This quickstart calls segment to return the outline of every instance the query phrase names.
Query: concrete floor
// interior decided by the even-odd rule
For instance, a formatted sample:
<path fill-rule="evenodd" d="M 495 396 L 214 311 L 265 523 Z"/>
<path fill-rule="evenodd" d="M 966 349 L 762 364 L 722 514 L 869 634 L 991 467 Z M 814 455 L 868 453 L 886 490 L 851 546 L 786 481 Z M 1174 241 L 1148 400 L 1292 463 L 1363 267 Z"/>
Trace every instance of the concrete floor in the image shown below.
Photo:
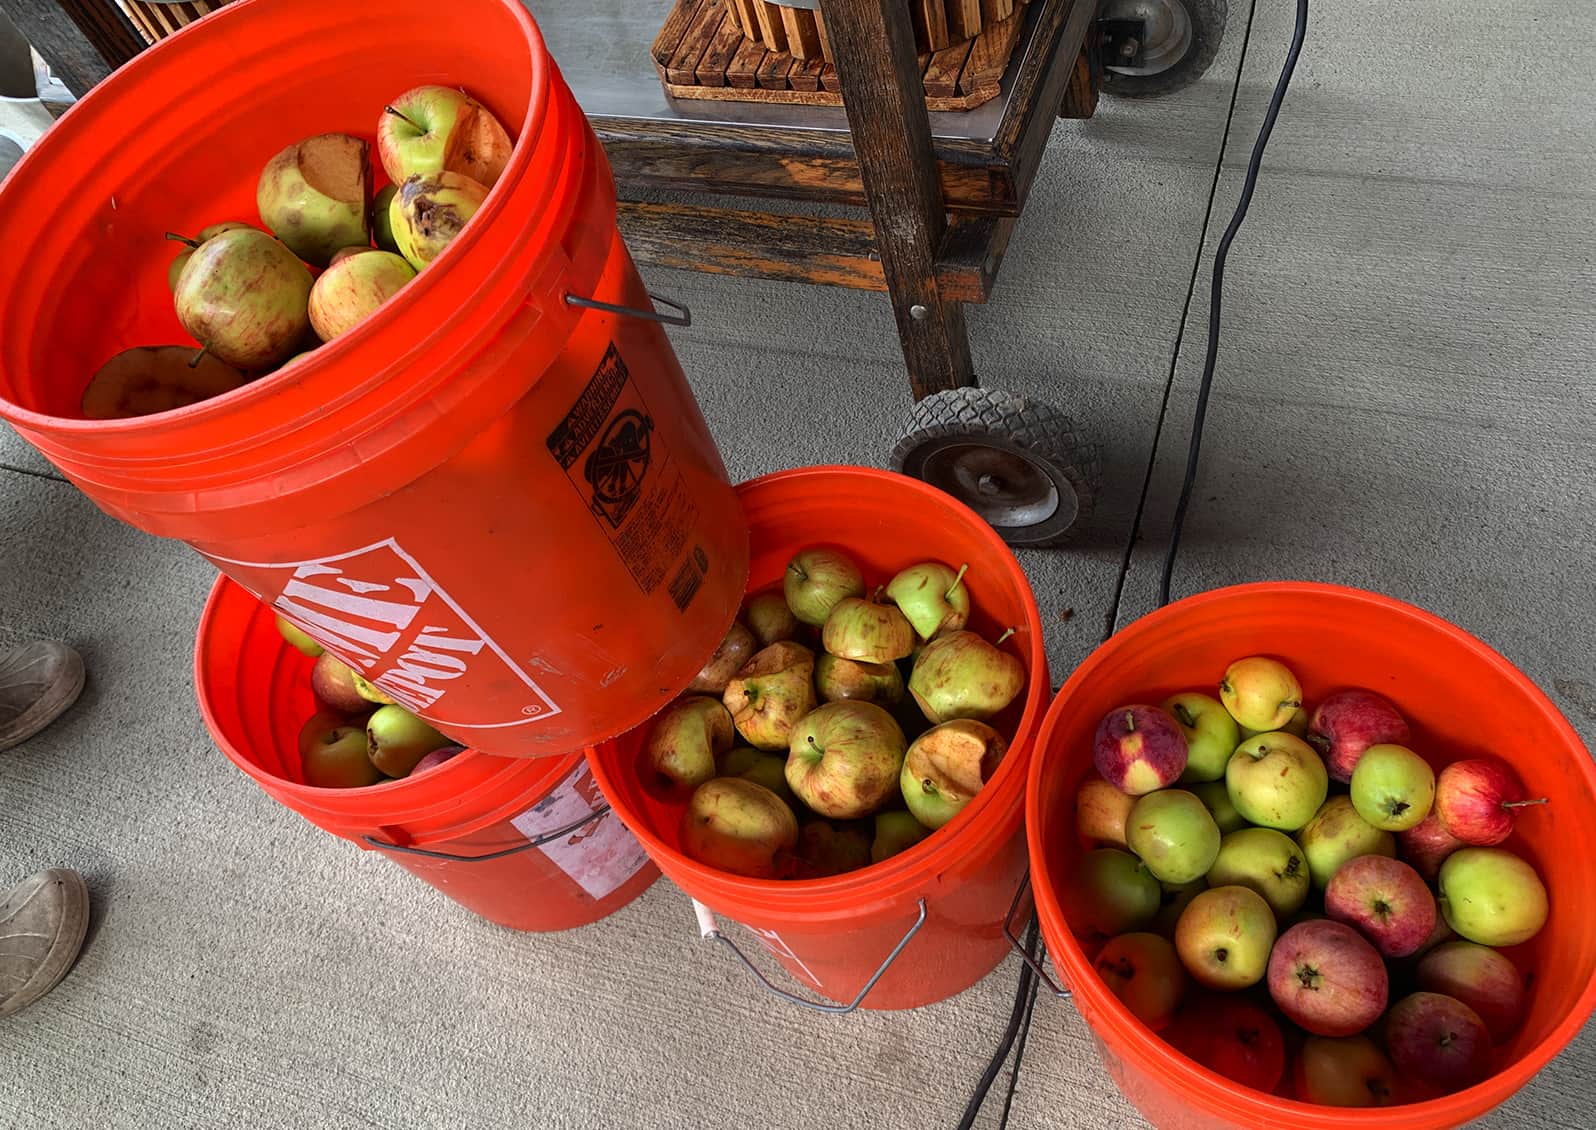
<path fill-rule="evenodd" d="M 825 1018 L 773 1002 L 696 933 L 687 899 L 664 881 L 610 920 L 563 936 L 522 936 L 479 922 L 384 861 L 328 838 L 268 799 L 213 749 L 193 705 L 188 655 L 211 568 L 181 547 L 158 542 L 105 518 L 13 435 L 0 428 L 0 644 L 39 635 L 71 639 L 93 671 L 83 702 L 55 727 L 0 759 L 0 878 L 60 864 L 85 871 L 96 899 L 91 939 L 75 971 L 50 998 L 0 1026 L 0 1126 L 949 1127 L 1007 1022 L 1019 966 L 1012 960 L 960 998 L 914 1013 Z M 1176 576 L 1177 595 L 1248 579 L 1294 577 L 1348 582 L 1414 601 L 1480 635 L 1541 683 L 1588 742 L 1596 738 L 1596 584 L 1588 570 L 1596 521 L 1596 445 L 1591 444 L 1596 152 L 1589 136 L 1596 82 L 1573 47 L 1581 0 L 1349 3 L 1316 5 L 1307 49 L 1270 151 L 1253 214 L 1230 259 L 1225 330 L 1202 470 Z M 992 305 L 970 311 L 973 348 L 983 382 L 1043 396 L 1073 411 L 1104 448 L 1105 487 L 1093 525 L 1071 550 L 1021 555 L 1050 626 L 1049 656 L 1059 679 L 1115 625 L 1151 610 L 1204 346 L 1206 275 L 1182 318 L 1195 262 L 1206 268 L 1289 36 L 1290 4 L 1259 5 L 1228 148 L 1220 152 L 1247 6 L 1235 0 L 1230 36 L 1207 79 L 1181 96 L 1150 104 L 1107 103 L 1092 122 L 1060 124 Z M 649 282 L 694 307 L 695 326 L 673 336 L 735 477 L 823 461 L 882 464 L 908 399 L 888 308 L 878 296 L 656 272 Z M 1013 1098 L 1010 1126 L 1092 1128 L 1140 1124 L 1098 1065 L 1092 1036 L 1070 1006 L 1038 1000 Z M 1577 1100 L 1596 1064 L 1591 1031 L 1483 1126 L 1590 1126 Z M 998 1126 L 1007 1072 L 978 1125 Z M 1216 220 L 1201 238 L 1217 165 Z"/>

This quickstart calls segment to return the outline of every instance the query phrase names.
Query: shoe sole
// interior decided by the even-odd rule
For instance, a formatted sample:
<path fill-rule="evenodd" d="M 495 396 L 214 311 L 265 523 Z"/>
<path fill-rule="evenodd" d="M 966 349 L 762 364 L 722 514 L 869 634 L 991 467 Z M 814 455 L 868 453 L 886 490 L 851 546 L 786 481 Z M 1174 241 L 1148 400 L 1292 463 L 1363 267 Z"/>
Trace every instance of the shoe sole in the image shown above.
<path fill-rule="evenodd" d="M 0 1016 L 8 1016 L 24 1009 L 48 993 L 62 981 L 80 954 L 86 934 L 89 917 L 89 897 L 86 884 L 77 872 L 65 869 L 52 869 L 47 872 L 49 879 L 66 887 L 66 904 L 59 930 L 44 961 L 37 972 L 0 1007 Z"/>
<path fill-rule="evenodd" d="M 46 728 L 74 705 L 84 689 L 86 681 L 86 669 L 81 657 L 74 652 L 71 662 L 73 678 L 47 693 L 18 719 L 16 729 L 0 747 L 0 751 L 20 745 Z"/>

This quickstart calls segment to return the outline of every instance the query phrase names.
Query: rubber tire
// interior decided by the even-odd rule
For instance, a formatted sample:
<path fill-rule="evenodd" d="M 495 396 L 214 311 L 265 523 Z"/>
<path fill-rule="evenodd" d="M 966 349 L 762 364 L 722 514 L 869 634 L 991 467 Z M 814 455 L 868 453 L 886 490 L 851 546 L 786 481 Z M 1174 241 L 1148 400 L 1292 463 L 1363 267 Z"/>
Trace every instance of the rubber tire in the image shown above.
<path fill-rule="evenodd" d="M 891 453 L 892 468 L 924 481 L 924 462 L 944 440 L 952 438 L 981 441 L 986 445 L 1025 456 L 1043 468 L 1061 496 L 1072 495 L 1077 505 L 1073 516 L 1055 515 L 1033 526 L 993 526 L 1008 544 L 1018 547 L 1038 548 L 1063 544 L 1083 527 L 1090 516 L 1101 481 L 1101 461 L 1096 445 L 1082 436 L 1070 418 L 1047 402 L 994 389 L 967 387 L 932 394 L 915 405 L 909 424 Z"/>
<path fill-rule="evenodd" d="M 1166 96 L 1193 84 L 1209 69 L 1222 44 L 1228 19 L 1228 0 L 1181 0 L 1191 22 L 1193 39 L 1186 56 L 1177 64 L 1155 75 L 1121 75 L 1105 69 L 1103 77 L 1103 93 L 1119 98 L 1144 99 Z"/>

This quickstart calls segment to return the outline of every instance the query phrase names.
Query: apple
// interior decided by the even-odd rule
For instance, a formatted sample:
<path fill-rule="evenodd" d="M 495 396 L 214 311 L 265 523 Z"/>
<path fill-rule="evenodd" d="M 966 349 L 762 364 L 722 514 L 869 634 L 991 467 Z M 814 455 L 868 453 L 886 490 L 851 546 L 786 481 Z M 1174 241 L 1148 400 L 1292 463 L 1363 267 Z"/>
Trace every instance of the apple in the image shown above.
<path fill-rule="evenodd" d="M 1102 777 L 1131 796 L 1145 795 L 1174 783 L 1185 770 L 1188 756 L 1186 737 L 1176 719 L 1157 706 L 1131 704 L 1113 709 L 1101 719 L 1094 736 L 1094 763 Z"/>
<path fill-rule="evenodd" d="M 1435 923 L 1430 934 L 1415 952 L 1410 956 L 1410 960 L 1415 964 L 1429 951 L 1447 942 L 1457 940 L 1457 936 L 1440 913 L 1438 907 Z"/>
<path fill-rule="evenodd" d="M 181 273 L 192 255 L 205 241 L 225 231 L 247 229 L 253 225 L 236 222 L 224 222 L 207 226 L 191 239 L 175 233 L 166 232 L 166 239 L 182 243 L 186 246 L 172 261 L 168 269 L 167 278 L 169 289 L 175 292 Z"/>
<path fill-rule="evenodd" d="M 734 621 L 719 645 L 686 689 L 690 693 L 722 695 L 733 677 L 739 672 L 759 649 L 752 633 L 739 622 Z"/>
<path fill-rule="evenodd" d="M 118 352 L 97 369 L 85 388 L 79 405 L 83 418 L 93 420 L 127 419 L 180 409 L 241 388 L 247 382 L 243 374 L 215 356 L 186 345 L 135 347 Z"/>
<path fill-rule="evenodd" d="M 900 774 L 900 787 L 909 810 L 920 823 L 931 829 L 942 828 L 959 813 L 990 779 L 1004 757 L 1008 743 L 1000 733 L 986 724 L 972 719 L 959 719 L 937 725 L 916 738 L 905 753 Z"/>
<path fill-rule="evenodd" d="M 1263 897 L 1279 921 L 1296 912 L 1306 900 L 1310 886 L 1309 868 L 1300 846 L 1284 833 L 1269 828 L 1244 828 L 1224 835 L 1212 865 L 1207 871 L 1207 882 L 1212 886 L 1240 885 L 1254 890 Z"/>
<path fill-rule="evenodd" d="M 1286 1057 L 1285 1042 L 1277 1022 L 1266 1010 L 1239 996 L 1206 994 L 1190 1000 L 1164 1036 L 1176 1049 L 1203 1066 L 1243 1086 L 1268 1093 L 1275 1090 L 1284 1072 Z"/>
<path fill-rule="evenodd" d="M 477 181 L 450 172 L 411 176 L 400 183 L 389 207 L 389 221 L 394 241 L 405 259 L 419 271 L 439 255 L 462 231 L 484 202 L 488 190 Z"/>
<path fill-rule="evenodd" d="M 1465 844 L 1449 832 L 1442 823 L 1438 814 L 1432 809 L 1431 813 L 1411 828 L 1403 830 L 1397 837 L 1402 857 L 1413 866 L 1426 881 L 1434 883 L 1446 858 Z"/>
<path fill-rule="evenodd" d="M 1218 781 L 1223 778 L 1230 757 L 1241 740 L 1238 726 L 1227 710 L 1216 700 L 1204 694 L 1189 692 L 1172 696 L 1162 704 L 1162 709 L 1176 720 L 1186 740 L 1187 750 L 1186 766 L 1179 778 L 1181 784 Z"/>
<path fill-rule="evenodd" d="M 1176 924 L 1174 943 L 1183 963 L 1196 982 L 1216 990 L 1241 990 L 1259 982 L 1265 976 L 1276 935 L 1276 921 L 1266 901 L 1250 888 L 1232 885 L 1211 888 L 1192 899 Z"/>
<path fill-rule="evenodd" d="M 355 683 L 355 672 L 336 657 L 329 653 L 323 653 L 312 666 L 310 682 L 313 693 L 320 703 L 329 708 L 351 714 L 368 712 L 373 705 L 358 693 Z"/>
<path fill-rule="evenodd" d="M 310 292 L 308 310 L 312 327 L 323 341 L 329 341 L 355 328 L 415 277 L 416 271 L 403 257 L 386 251 L 371 250 L 334 262 L 318 277 Z"/>
<path fill-rule="evenodd" d="M 1334 873 L 1348 860 L 1365 855 L 1395 856 L 1396 840 L 1392 833 L 1376 828 L 1359 816 L 1349 796 L 1338 794 L 1327 799 L 1313 818 L 1296 833 L 1296 838 L 1305 855 L 1314 887 L 1321 890 L 1327 886 Z"/>
<path fill-rule="evenodd" d="M 1075 876 L 1077 911 L 1071 917 L 1071 921 L 1080 921 L 1098 934 L 1112 936 L 1145 928 L 1158 912 L 1161 901 L 1161 886 L 1142 862 L 1128 852 L 1110 848 L 1088 851 L 1078 864 Z"/>
<path fill-rule="evenodd" d="M 1154 932 L 1172 939 L 1180 917 L 1193 899 L 1209 887 L 1205 878 L 1201 878 L 1182 884 L 1161 883 L 1160 907 L 1151 927 Z"/>
<path fill-rule="evenodd" d="M 1268 962 L 1269 994 L 1288 1019 L 1313 1035 L 1337 1037 L 1355 1035 L 1372 1025 L 1386 1008 L 1389 984 L 1385 965 L 1376 949 L 1350 926 L 1331 920 L 1313 920 L 1290 927 L 1277 941 Z"/>
<path fill-rule="evenodd" d="M 915 644 L 915 631 L 903 613 L 896 606 L 858 597 L 844 597 L 833 606 L 822 629 L 822 643 L 825 651 L 839 658 L 875 664 L 884 664 L 909 656 Z"/>
<path fill-rule="evenodd" d="M 399 705 L 385 705 L 377 708 L 366 721 L 367 753 L 374 766 L 388 777 L 399 778 L 407 776 L 424 756 L 435 750 L 451 744 L 450 740 L 426 722 Z"/>
<path fill-rule="evenodd" d="M 817 627 L 823 626 L 834 606 L 845 598 L 863 596 L 865 591 L 862 574 L 852 558 L 842 551 L 828 547 L 818 546 L 800 550 L 789 562 L 783 576 L 783 592 L 787 605 L 798 621 Z"/>
<path fill-rule="evenodd" d="M 1126 847 L 1125 822 L 1136 800 L 1101 778 L 1093 776 L 1084 781 L 1076 795 L 1076 832 L 1088 846 Z"/>
<path fill-rule="evenodd" d="M 1403 831 L 1420 823 L 1430 812 L 1435 794 L 1435 775 L 1429 765 L 1418 755 L 1406 747 L 1393 744 L 1377 744 L 1368 748 L 1354 770 L 1351 782 L 1350 793 L 1354 806 L 1362 817 L 1375 827 L 1394 832 Z"/>
<path fill-rule="evenodd" d="M 728 683 L 722 699 L 737 729 L 751 745 L 764 750 L 786 750 L 796 723 L 816 707 L 816 699 L 813 682 L 814 653 L 799 644 L 784 640 L 757 652 Z"/>
<path fill-rule="evenodd" d="M 390 183 L 384 186 L 374 194 L 372 205 L 372 229 L 373 241 L 378 249 L 402 255 L 393 233 L 391 208 L 392 202 L 397 193 L 397 184 Z"/>
<path fill-rule="evenodd" d="M 766 647 L 776 642 L 795 639 L 798 633 L 798 621 L 782 595 L 775 593 L 765 593 L 751 597 L 745 610 L 744 619 L 761 647 Z"/>
<path fill-rule="evenodd" d="M 329 267 L 351 257 L 378 249 L 367 246 L 351 246 L 342 248 L 332 254 L 329 260 Z"/>
<path fill-rule="evenodd" d="M 1261 732 L 1275 731 L 1287 723 L 1302 704 L 1301 687 L 1293 673 L 1283 664 L 1267 657 L 1252 656 L 1232 662 L 1224 674 L 1219 686 L 1222 703 L 1239 725 Z"/>
<path fill-rule="evenodd" d="M 1137 932 L 1115 936 L 1099 952 L 1093 964 L 1107 987 L 1135 1017 L 1154 1031 L 1167 1027 L 1178 1009 L 1186 987 L 1186 976 L 1172 943 L 1156 934 Z"/>
<path fill-rule="evenodd" d="M 1325 891 L 1325 911 L 1330 918 L 1357 928 L 1385 958 L 1397 958 L 1413 955 L 1434 931 L 1437 915 L 1435 900 L 1423 878 L 1408 864 L 1379 855 L 1364 855 L 1345 862 L 1333 875 Z"/>
<path fill-rule="evenodd" d="M 717 759 L 717 775 L 723 777 L 738 777 L 752 781 L 769 789 L 791 807 L 796 808 L 798 803 L 786 782 L 786 755 L 743 746 L 731 749 Z"/>
<path fill-rule="evenodd" d="M 900 726 L 885 709 L 871 703 L 849 701 L 826 704 L 805 715 L 791 730 L 785 779 L 795 795 L 817 814 L 838 819 L 851 819 L 868 815 L 880 807 L 897 789 L 907 744 Z"/>
<path fill-rule="evenodd" d="M 359 723 L 349 723 L 337 714 L 324 711 L 311 716 L 301 729 L 298 740 L 302 776 L 305 784 L 320 788 L 346 788 L 370 786 L 382 780 L 382 775 L 367 755 L 367 735 Z"/>
<path fill-rule="evenodd" d="M 964 630 L 939 635 L 925 646 L 915 660 L 908 684 L 912 697 L 930 722 L 939 723 L 958 718 L 989 719 L 1004 710 L 1025 687 L 1025 668 L 1019 659 L 970 631 Z"/>
<path fill-rule="evenodd" d="M 1249 823 L 1286 832 L 1295 832 L 1309 822 L 1324 803 L 1328 792 L 1328 777 L 1322 760 L 1303 740 L 1282 732 L 1270 732 L 1258 735 L 1241 743 L 1234 752 L 1227 766 L 1225 779 L 1230 798 L 1237 810 Z"/>
<path fill-rule="evenodd" d="M 309 269 L 282 243 L 256 228 L 229 230 L 203 243 L 193 254 L 180 275 L 173 297 L 177 318 L 187 332 L 219 361 L 243 371 L 269 369 L 295 353 L 309 330 L 308 301 L 313 282 Z"/>
<path fill-rule="evenodd" d="M 1394 1004 L 1384 1026 L 1387 1049 L 1397 1070 L 1445 1092 L 1461 1090 L 1486 1080 L 1493 1071 L 1491 1036 L 1482 1018 L 1463 1002 L 1446 995 L 1423 991 L 1413 993 Z"/>
<path fill-rule="evenodd" d="M 1213 816 L 1222 836 L 1247 826 L 1246 821 L 1236 809 L 1230 798 L 1228 790 L 1223 780 L 1193 784 L 1189 790 L 1201 800 Z"/>
<path fill-rule="evenodd" d="M 1136 801 L 1126 821 L 1127 844 L 1161 882 L 1183 884 L 1204 876 L 1213 864 L 1220 849 L 1221 837 L 1210 813 L 1196 796 L 1183 790 L 1167 789 L 1146 794 Z"/>
<path fill-rule="evenodd" d="M 910 812 L 898 811 L 878 812 L 874 818 L 874 836 L 870 849 L 871 862 L 877 863 L 909 849 L 929 835 L 931 830 L 918 822 Z"/>
<path fill-rule="evenodd" d="M 902 612 L 922 640 L 929 640 L 942 631 L 955 631 L 965 628 L 970 612 L 970 597 L 963 582 L 968 566 L 963 564 L 956 573 L 950 566 L 939 562 L 925 562 L 900 571 L 886 586 L 886 594 Z"/>
<path fill-rule="evenodd" d="M 1526 791 L 1516 772 L 1500 758 L 1485 757 L 1462 760 L 1444 767 L 1436 780 L 1434 810 L 1445 830 L 1465 844 L 1480 846 L 1496 845 L 1509 837 L 1519 811 L 1527 806 L 1547 804 L 1547 798 L 1526 799 Z"/>
<path fill-rule="evenodd" d="M 812 819 L 801 825 L 795 852 L 797 858 L 795 877 L 801 879 L 825 878 L 861 869 L 871 864 L 872 835 L 866 824 L 857 821 L 835 822 L 823 819 Z"/>
<path fill-rule="evenodd" d="M 1468 941 L 1458 940 L 1443 943 L 1424 956 L 1417 966 L 1416 979 L 1418 989 L 1455 998 L 1471 1008 L 1485 1024 L 1494 1043 L 1503 1043 L 1519 1026 L 1524 1018 L 1526 999 L 1524 980 L 1513 962 L 1497 950 Z"/>
<path fill-rule="evenodd" d="M 410 775 L 412 776 L 429 771 L 442 765 L 456 756 L 465 751 L 465 747 L 458 745 L 450 745 L 435 750 L 425 755 L 421 760 L 417 762 Z"/>
<path fill-rule="evenodd" d="M 792 863 L 791 854 L 797 843 L 799 830 L 794 812 L 779 797 L 759 784 L 739 778 L 714 778 L 697 787 L 683 813 L 679 831 L 680 849 L 691 859 L 719 869 L 752 878 L 771 879 L 787 871 Z"/>
<path fill-rule="evenodd" d="M 643 745 L 643 757 L 650 771 L 668 788 L 690 790 L 717 775 L 717 757 L 732 749 L 735 733 L 730 714 L 719 700 L 705 696 L 693 696 L 677 700 L 658 715 Z"/>
<path fill-rule="evenodd" d="M 502 174 L 514 147 L 506 130 L 491 112 L 459 88 L 426 84 L 407 90 L 386 107 L 376 126 L 379 159 L 390 180 L 396 184 L 413 175 L 446 171 L 466 176 L 490 188 Z"/>
<path fill-rule="evenodd" d="M 1296 1095 L 1303 1102 L 1336 1107 L 1381 1107 L 1393 1104 L 1396 1087 L 1395 1069 L 1386 1055 L 1366 1036 L 1356 1035 L 1338 1038 L 1309 1036 L 1298 1053 L 1294 1068 L 1294 1087 Z"/>
<path fill-rule="evenodd" d="M 1284 732 L 1300 738 L 1306 739 L 1308 730 L 1309 716 L 1307 711 L 1300 705 L 1286 722 L 1270 731 L 1256 730 L 1246 726 L 1237 725 L 1241 741 L 1267 732 Z"/>
<path fill-rule="evenodd" d="M 1411 739 L 1408 724 L 1390 701 L 1375 692 L 1357 687 L 1331 693 L 1318 704 L 1309 723 L 1307 739 L 1324 757 L 1330 778 L 1348 784 L 1358 761 L 1372 744 L 1405 744 Z"/>
<path fill-rule="evenodd" d="M 1441 865 L 1438 881 L 1441 911 L 1449 925 L 1463 938 L 1484 945 L 1498 947 L 1518 945 L 1537 935 L 1550 913 L 1546 889 L 1534 867 L 1506 849 L 1490 847 L 1464 847 L 1451 854 Z"/>
<path fill-rule="evenodd" d="M 352 680 L 355 690 L 368 704 L 383 705 L 390 705 L 395 704 L 395 700 L 380 687 L 355 671 L 352 676 Z"/>
<path fill-rule="evenodd" d="M 262 222 L 296 256 L 318 267 L 326 267 L 335 251 L 352 246 L 371 245 L 371 173 L 368 142 L 347 134 L 330 133 L 311 137 L 287 146 L 266 163 L 258 179 L 256 201 Z"/>
<path fill-rule="evenodd" d="M 325 652 L 321 645 L 301 629 L 278 613 L 274 621 L 279 634 L 286 642 L 306 656 L 317 659 Z"/>

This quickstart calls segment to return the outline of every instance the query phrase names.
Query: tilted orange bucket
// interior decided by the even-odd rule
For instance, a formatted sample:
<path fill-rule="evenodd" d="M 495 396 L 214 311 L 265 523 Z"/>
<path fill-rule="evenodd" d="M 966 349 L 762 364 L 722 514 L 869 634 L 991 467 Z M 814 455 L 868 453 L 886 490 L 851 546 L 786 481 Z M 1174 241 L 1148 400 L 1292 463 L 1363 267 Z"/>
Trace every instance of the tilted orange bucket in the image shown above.
<path fill-rule="evenodd" d="M 147 532 L 184 541 L 447 734 L 475 748 L 511 756 L 564 755 L 644 721 L 686 684 L 719 643 L 737 607 L 747 575 L 746 529 L 720 459 L 660 324 L 615 309 L 650 311 L 650 302 L 616 229 L 614 186 L 605 157 L 525 9 L 514 0 L 393 0 L 380 10 L 319 0 L 240 0 L 146 51 L 85 97 L 26 156 L 0 190 L 0 240 L 31 281 L 0 291 L 0 414 L 105 511 Z M 77 419 L 84 385 L 103 362 L 125 347 L 184 342 L 165 276 L 175 248 L 162 234 L 255 215 L 256 177 L 273 153 L 305 136 L 340 130 L 370 137 L 386 104 L 414 84 L 465 83 L 518 139 L 508 167 L 465 232 L 378 313 L 301 361 L 233 392 L 175 412 L 112 422 Z"/>

